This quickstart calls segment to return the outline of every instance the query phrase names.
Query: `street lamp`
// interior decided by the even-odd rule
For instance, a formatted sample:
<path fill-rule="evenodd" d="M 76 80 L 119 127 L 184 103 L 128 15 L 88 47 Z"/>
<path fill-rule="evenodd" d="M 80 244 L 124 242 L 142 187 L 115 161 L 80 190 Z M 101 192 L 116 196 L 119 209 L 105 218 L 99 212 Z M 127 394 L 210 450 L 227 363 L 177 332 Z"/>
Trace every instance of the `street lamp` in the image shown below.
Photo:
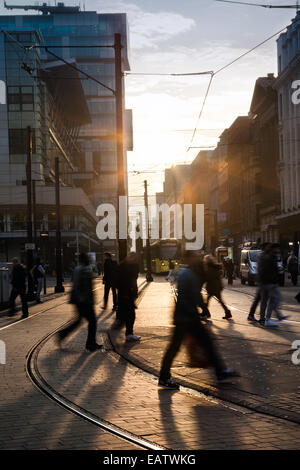
<path fill-rule="evenodd" d="M 46 262 L 46 243 L 49 238 L 49 232 L 44 230 L 40 232 L 40 237 L 43 242 L 43 249 L 44 265 Z M 46 295 L 47 288 L 46 287 L 46 274 L 44 277 L 44 294 Z"/>

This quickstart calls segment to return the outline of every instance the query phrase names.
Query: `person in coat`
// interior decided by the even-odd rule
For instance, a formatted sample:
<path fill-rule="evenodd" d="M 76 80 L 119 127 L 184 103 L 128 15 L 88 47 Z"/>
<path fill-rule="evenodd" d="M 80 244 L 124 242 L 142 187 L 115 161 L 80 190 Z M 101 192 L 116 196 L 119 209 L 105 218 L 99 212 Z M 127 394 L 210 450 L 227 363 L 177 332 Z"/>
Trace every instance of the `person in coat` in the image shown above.
<path fill-rule="evenodd" d="M 214 296 L 224 309 L 225 315 L 222 319 L 228 319 L 232 318 L 231 312 L 225 304 L 222 298 L 222 292 L 223 288 L 222 281 L 222 265 L 218 264 L 216 258 L 210 255 L 206 255 L 204 258 L 204 264 L 206 275 L 207 304 L 207 308 L 210 300 Z M 206 317 L 210 319 L 210 314 Z"/>
<path fill-rule="evenodd" d="M 37 258 L 36 262 L 32 270 L 31 271 L 31 275 L 32 275 L 36 285 L 36 301 L 37 303 L 41 303 L 40 295 L 43 285 L 43 283 L 46 273 L 41 263 L 40 258 Z"/>
<path fill-rule="evenodd" d="M 26 273 L 25 269 L 19 262 L 17 258 L 13 258 L 12 262 L 13 266 L 11 274 L 11 282 L 12 288 L 9 301 L 10 305 L 10 310 L 8 315 L 12 316 L 16 313 L 15 306 L 15 301 L 18 296 L 20 296 L 22 304 L 22 318 L 28 318 L 28 308 L 26 292 Z"/>
<path fill-rule="evenodd" d="M 298 258 L 292 253 L 289 257 L 287 261 L 287 267 L 288 271 L 290 274 L 292 282 L 294 286 L 297 286 L 298 274 Z"/>
<path fill-rule="evenodd" d="M 83 319 L 88 320 L 88 333 L 86 343 L 86 350 L 92 352 L 101 349 L 102 345 L 97 344 L 96 339 L 96 319 L 94 309 L 93 278 L 92 270 L 90 266 L 90 261 L 88 255 L 82 252 L 79 256 L 79 266 L 76 267 L 74 271 L 73 283 L 71 292 L 70 303 L 76 305 L 76 314 L 73 322 L 63 329 L 58 332 L 57 337 L 57 341 L 60 347 L 62 342 L 62 341 L 66 339 L 69 335 L 79 327 Z"/>
<path fill-rule="evenodd" d="M 133 334 L 133 329 L 135 321 L 135 310 L 136 308 L 135 301 L 138 295 L 137 279 L 139 272 L 138 260 L 135 252 L 131 252 L 119 265 L 117 278 L 118 300 L 118 305 L 116 315 L 116 320 L 113 326 L 114 329 L 120 329 L 124 324 L 126 327 L 125 336 L 127 341 L 139 341 L 141 337 Z"/>
<path fill-rule="evenodd" d="M 118 268 L 117 262 L 113 260 L 111 254 L 107 252 L 108 253 L 104 253 L 104 269 L 103 284 L 105 285 L 104 292 L 104 300 L 103 311 L 107 308 L 108 299 L 110 290 L 112 290 L 113 300 L 113 310 L 117 310 L 117 303 L 116 284 L 116 280 L 117 276 Z"/>
<path fill-rule="evenodd" d="M 194 270 L 196 253 L 193 251 L 187 251 L 184 256 L 185 266 L 180 268 L 178 273 L 177 296 L 177 300 L 174 312 L 174 321 L 175 327 L 169 344 L 166 350 L 162 361 L 159 378 L 158 385 L 164 388 L 176 390 L 180 387 L 171 377 L 170 370 L 174 359 L 177 354 L 186 335 L 190 335 L 194 337 L 199 345 L 205 352 L 209 363 L 215 370 L 218 381 L 225 381 L 226 379 L 239 376 L 234 370 L 227 369 L 223 360 L 220 356 L 209 333 L 207 331 L 201 321 L 198 311 L 198 307 L 200 302 L 199 279 Z"/>

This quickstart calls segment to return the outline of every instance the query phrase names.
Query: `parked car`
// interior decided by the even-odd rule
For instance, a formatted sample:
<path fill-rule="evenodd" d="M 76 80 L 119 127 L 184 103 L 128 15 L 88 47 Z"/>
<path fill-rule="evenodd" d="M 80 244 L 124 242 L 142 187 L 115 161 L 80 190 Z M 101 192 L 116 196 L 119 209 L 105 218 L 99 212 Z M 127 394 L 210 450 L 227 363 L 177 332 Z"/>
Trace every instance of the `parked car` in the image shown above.
<path fill-rule="evenodd" d="M 241 251 L 240 274 L 241 283 L 244 284 L 248 283 L 249 286 L 254 286 L 257 281 L 258 269 L 258 261 L 260 254 L 261 256 L 262 251 L 257 249 L 244 249 Z M 279 276 L 279 285 L 284 287 L 285 281 L 285 272 L 282 259 L 280 253 L 277 256 L 277 261 Z"/>

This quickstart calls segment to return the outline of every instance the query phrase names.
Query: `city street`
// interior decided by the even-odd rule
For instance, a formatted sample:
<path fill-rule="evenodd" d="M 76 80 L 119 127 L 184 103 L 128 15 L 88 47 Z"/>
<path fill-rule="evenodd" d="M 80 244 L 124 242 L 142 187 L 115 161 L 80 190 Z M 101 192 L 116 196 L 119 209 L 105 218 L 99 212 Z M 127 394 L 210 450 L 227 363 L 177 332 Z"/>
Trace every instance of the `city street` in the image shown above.
<path fill-rule="evenodd" d="M 140 343 L 125 343 L 124 331 L 109 330 L 115 315 L 110 308 L 102 312 L 103 286 L 99 279 L 95 281 L 98 323 L 98 342 L 104 344 L 104 350 L 88 354 L 84 349 L 86 330 L 85 324 L 59 349 L 52 334 L 71 318 L 73 306 L 68 303 L 68 296 L 61 296 L 30 308 L 30 318 L 18 321 L 0 314 L 0 339 L 6 343 L 6 365 L 0 365 L 1 382 L 0 401 L 0 449 L 78 449 L 127 450 L 156 449 L 252 449 L 298 449 L 300 442 L 300 380 L 300 367 L 291 363 L 291 343 L 300 338 L 299 306 L 293 298 L 298 289 L 288 285 L 282 289 L 283 299 L 283 312 L 291 316 L 277 329 L 251 325 L 247 321 L 247 315 L 256 287 L 241 286 L 238 281 L 224 291 L 224 297 L 233 314 L 233 320 L 223 320 L 221 307 L 213 300 L 210 307 L 212 317 L 208 324 L 228 365 L 238 370 L 242 376 L 231 383 L 218 386 L 211 371 L 188 368 L 185 348 L 181 350 L 173 364 L 172 375 L 181 385 L 180 391 L 176 392 L 158 388 L 157 381 L 161 359 L 171 332 L 174 300 L 170 286 L 162 277 L 155 277 L 155 282 L 147 284 L 141 278 L 135 332 L 142 337 Z"/>

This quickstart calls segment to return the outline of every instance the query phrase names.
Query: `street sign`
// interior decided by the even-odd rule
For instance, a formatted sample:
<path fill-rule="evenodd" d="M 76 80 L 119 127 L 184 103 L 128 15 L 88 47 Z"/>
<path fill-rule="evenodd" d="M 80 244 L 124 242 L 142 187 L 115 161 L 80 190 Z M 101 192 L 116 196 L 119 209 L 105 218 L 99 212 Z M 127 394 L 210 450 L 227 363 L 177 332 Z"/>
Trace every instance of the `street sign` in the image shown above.
<path fill-rule="evenodd" d="M 31 251 L 35 250 L 35 244 L 33 243 L 26 243 L 25 246 L 25 250 L 33 250 Z"/>

